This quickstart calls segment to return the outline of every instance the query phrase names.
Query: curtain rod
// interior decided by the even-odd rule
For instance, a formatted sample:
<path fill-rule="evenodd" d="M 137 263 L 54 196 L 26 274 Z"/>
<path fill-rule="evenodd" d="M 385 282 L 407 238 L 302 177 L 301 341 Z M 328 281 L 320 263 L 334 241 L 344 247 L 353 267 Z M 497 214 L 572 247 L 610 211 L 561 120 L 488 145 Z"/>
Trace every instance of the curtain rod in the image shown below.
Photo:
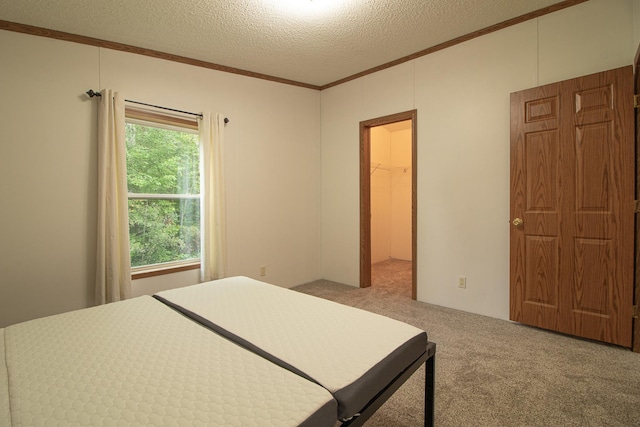
<path fill-rule="evenodd" d="M 196 116 L 202 118 L 202 114 L 196 113 L 180 110 L 170 108 L 146 103 L 142 102 L 125 99 L 126 102 L 147 106 L 160 109 L 181 113 Z M 101 97 L 101 93 L 94 91 L 90 89 L 85 93 L 91 98 L 96 96 Z M 229 123 L 229 119 L 225 117 L 224 122 L 225 124 Z"/>

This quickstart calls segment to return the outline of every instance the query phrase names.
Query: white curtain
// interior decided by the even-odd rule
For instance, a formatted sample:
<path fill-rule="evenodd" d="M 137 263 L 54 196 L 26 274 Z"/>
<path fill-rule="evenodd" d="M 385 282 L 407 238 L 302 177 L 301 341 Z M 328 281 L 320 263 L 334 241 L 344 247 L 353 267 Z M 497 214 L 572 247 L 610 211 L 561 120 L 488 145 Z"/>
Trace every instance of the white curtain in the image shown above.
<path fill-rule="evenodd" d="M 125 116 L 124 97 L 110 90 L 103 90 L 99 102 L 98 133 L 98 218 L 96 288 L 96 304 L 102 304 L 126 299 L 131 296 L 131 273 L 130 254 L 126 165 Z"/>
<path fill-rule="evenodd" d="M 200 278 L 202 282 L 223 278 L 226 272 L 226 241 L 224 180 L 223 165 L 224 127 L 224 115 L 218 114 L 204 113 L 202 118 L 198 121 L 199 127 L 201 154 L 201 248 L 201 261 Z"/>

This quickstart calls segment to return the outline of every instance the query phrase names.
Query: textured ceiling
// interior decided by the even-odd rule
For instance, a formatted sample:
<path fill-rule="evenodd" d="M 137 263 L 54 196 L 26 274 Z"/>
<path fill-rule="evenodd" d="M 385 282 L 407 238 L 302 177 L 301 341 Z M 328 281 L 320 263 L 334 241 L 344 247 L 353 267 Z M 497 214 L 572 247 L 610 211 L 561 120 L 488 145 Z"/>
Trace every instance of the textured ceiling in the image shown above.
<path fill-rule="evenodd" d="M 0 20 L 40 27 L 130 45 L 313 85 L 322 86 L 501 22 L 562 2 L 558 0 L 226 0 L 0 0 Z"/>

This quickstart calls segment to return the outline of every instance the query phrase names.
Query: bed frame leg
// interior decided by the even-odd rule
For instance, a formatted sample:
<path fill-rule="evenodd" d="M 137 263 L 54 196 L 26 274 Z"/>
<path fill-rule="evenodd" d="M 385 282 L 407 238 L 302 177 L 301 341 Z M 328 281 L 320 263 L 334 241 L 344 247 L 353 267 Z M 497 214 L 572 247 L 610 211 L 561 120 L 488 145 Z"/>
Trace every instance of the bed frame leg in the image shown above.
<path fill-rule="evenodd" d="M 435 419 L 435 356 L 435 348 L 432 356 L 426 360 L 425 368 L 425 403 L 424 414 L 425 412 L 424 423 L 425 427 L 433 427 Z"/>

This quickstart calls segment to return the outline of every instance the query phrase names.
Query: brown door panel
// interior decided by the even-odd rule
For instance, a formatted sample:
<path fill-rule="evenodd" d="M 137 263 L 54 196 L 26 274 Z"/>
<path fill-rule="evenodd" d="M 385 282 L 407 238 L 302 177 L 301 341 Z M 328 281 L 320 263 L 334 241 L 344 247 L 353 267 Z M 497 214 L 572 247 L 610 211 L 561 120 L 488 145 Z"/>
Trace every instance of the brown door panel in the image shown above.
<path fill-rule="evenodd" d="M 633 231 L 634 223 L 633 204 L 635 183 L 631 67 L 618 69 L 514 93 L 511 97 L 511 219 L 520 218 L 524 221 L 519 227 L 511 225 L 511 253 L 510 316 L 512 320 L 551 330 L 630 347 L 631 343 L 631 313 L 633 297 Z"/>

